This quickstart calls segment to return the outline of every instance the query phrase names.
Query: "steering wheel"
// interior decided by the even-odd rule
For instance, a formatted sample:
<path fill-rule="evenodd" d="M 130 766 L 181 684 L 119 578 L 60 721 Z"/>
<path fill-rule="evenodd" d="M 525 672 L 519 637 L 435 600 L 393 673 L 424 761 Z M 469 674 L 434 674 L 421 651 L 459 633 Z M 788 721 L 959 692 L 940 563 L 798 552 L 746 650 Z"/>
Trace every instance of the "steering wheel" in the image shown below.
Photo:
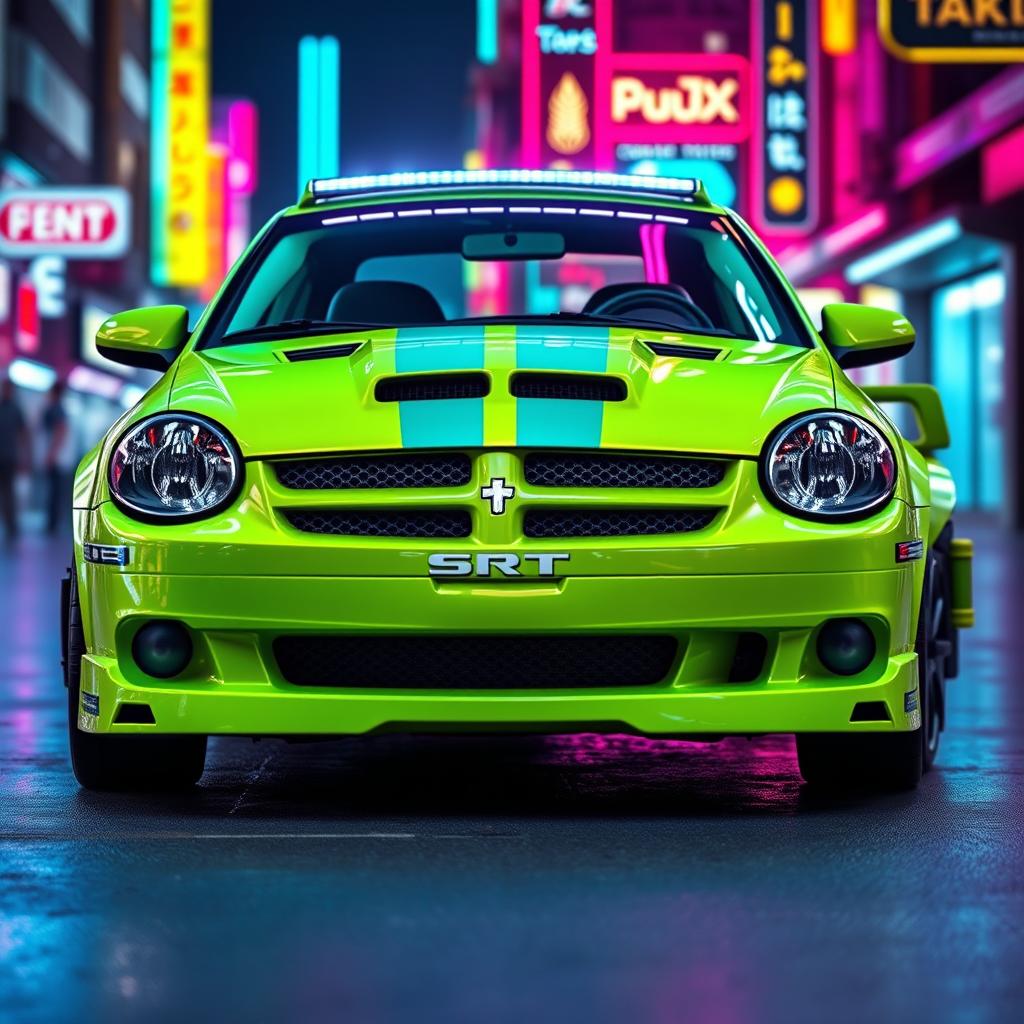
<path fill-rule="evenodd" d="M 669 314 L 675 320 L 682 321 L 681 327 L 700 327 L 714 330 L 714 325 L 705 312 L 691 300 L 681 295 L 660 289 L 642 287 L 609 298 L 586 312 L 593 316 L 619 317 L 641 319 L 661 320 L 662 316 L 637 316 L 649 310 L 657 314 Z"/>

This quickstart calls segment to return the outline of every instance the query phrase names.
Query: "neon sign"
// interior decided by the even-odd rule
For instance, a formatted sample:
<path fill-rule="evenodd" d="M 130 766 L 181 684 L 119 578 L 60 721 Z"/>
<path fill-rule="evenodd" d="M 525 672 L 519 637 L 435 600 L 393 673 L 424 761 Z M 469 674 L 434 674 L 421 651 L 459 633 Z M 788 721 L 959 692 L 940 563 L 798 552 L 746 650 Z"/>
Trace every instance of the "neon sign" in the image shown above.
<path fill-rule="evenodd" d="M 50 188 L 0 191 L 0 254 L 16 258 L 42 254 L 58 254 L 72 258 L 119 259 L 127 251 L 130 238 L 130 198 L 124 189 L 118 187 Z"/>
<path fill-rule="evenodd" d="M 928 63 L 945 62 L 1015 62 L 1024 60 L 1024 6 L 1021 0 L 916 0 L 914 4 L 892 0 L 878 0 L 878 29 L 884 45 L 895 56 L 903 60 Z"/>
<path fill-rule="evenodd" d="M 207 274 L 206 236 L 208 191 L 207 147 L 209 114 L 208 52 L 209 20 L 209 0 L 155 0 L 152 17 L 152 278 L 158 285 L 191 286 L 202 284 Z"/>
<path fill-rule="evenodd" d="M 817 33 L 815 0 L 768 0 L 762 5 L 753 5 L 753 51 L 757 62 L 758 93 L 754 163 L 755 218 L 766 231 L 778 234 L 789 232 L 806 233 L 814 228 L 818 214 L 816 95 L 817 85 Z"/>
<path fill-rule="evenodd" d="M 595 128 L 597 166 L 604 169 L 623 165 L 617 158 L 617 150 L 625 144 L 648 145 L 736 145 L 747 140 L 751 129 L 750 103 L 751 93 L 749 62 L 743 56 L 732 54 L 678 53 L 609 53 L 598 51 L 596 76 L 598 96 L 606 100 L 599 104 Z M 598 32 L 602 32 L 602 20 L 598 22 Z"/>
<path fill-rule="evenodd" d="M 672 85 L 657 87 L 648 86 L 642 78 L 631 76 L 614 76 L 611 85 L 611 119 L 615 124 L 633 123 L 660 124 L 673 123 L 685 125 L 718 123 L 732 125 L 740 122 L 740 115 L 736 105 L 739 83 L 736 77 L 730 76 L 718 81 L 712 78 L 698 75 L 678 75 Z"/>
<path fill-rule="evenodd" d="M 572 54 L 593 55 L 597 49 L 597 37 L 594 28 L 577 29 L 573 28 L 564 30 L 553 23 L 537 26 L 536 32 L 542 54 Z"/>
<path fill-rule="evenodd" d="M 543 7 L 545 23 L 541 24 L 542 0 L 523 0 L 522 25 L 522 123 L 521 142 L 523 167 L 589 168 L 593 166 L 594 76 L 594 62 L 599 49 L 599 35 L 595 22 L 597 9 L 610 6 L 611 0 L 597 0 L 596 4 L 577 0 L 545 0 Z"/>

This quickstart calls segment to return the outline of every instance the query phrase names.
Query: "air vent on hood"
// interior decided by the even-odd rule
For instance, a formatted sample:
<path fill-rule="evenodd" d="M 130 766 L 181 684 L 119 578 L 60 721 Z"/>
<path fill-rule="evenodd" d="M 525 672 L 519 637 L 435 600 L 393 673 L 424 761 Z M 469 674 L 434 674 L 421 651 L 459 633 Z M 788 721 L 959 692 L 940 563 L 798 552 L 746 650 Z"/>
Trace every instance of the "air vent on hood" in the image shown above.
<path fill-rule="evenodd" d="M 645 341 L 644 344 L 657 355 L 675 358 L 692 358 L 712 361 L 718 358 L 724 350 L 716 348 L 659 342 Z"/>
<path fill-rule="evenodd" d="M 284 354 L 289 361 L 296 362 L 344 357 L 352 355 L 359 346 L 359 342 L 324 346 L 309 348 L 286 350 Z"/>
<path fill-rule="evenodd" d="M 518 398 L 528 398 L 614 402 L 625 400 L 628 392 L 625 382 L 616 377 L 587 374 L 528 372 L 515 374 L 511 381 L 511 394 Z"/>
<path fill-rule="evenodd" d="M 382 402 L 421 401 L 479 398 L 486 396 L 490 389 L 490 379 L 485 373 L 453 373 L 449 374 L 411 375 L 385 378 L 378 381 L 375 390 L 376 400 Z"/>

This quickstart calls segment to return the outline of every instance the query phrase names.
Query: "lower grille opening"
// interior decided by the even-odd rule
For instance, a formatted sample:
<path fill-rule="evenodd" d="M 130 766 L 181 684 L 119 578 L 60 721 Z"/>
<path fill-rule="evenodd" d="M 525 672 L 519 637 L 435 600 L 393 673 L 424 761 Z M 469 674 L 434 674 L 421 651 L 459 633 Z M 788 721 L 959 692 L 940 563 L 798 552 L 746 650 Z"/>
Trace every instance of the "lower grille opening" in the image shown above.
<path fill-rule="evenodd" d="M 729 683 L 743 683 L 755 681 L 763 672 L 768 649 L 767 639 L 762 634 L 753 632 L 742 632 L 737 635 L 736 647 L 729 674 Z"/>
<path fill-rule="evenodd" d="M 149 705 L 142 703 L 124 703 L 119 706 L 114 719 L 115 724 L 155 724 L 155 718 Z"/>
<path fill-rule="evenodd" d="M 531 509 L 524 515 L 524 536 L 535 538 L 642 536 L 693 532 L 709 525 L 718 513 L 717 509 L 685 509 Z"/>
<path fill-rule="evenodd" d="M 383 510 L 323 509 L 319 510 L 285 510 L 284 515 L 293 527 L 307 533 L 352 536 L 407 538 L 463 538 L 471 535 L 471 514 L 464 510 Z"/>
<path fill-rule="evenodd" d="M 544 635 L 398 636 L 325 636 L 291 635 L 278 637 L 272 646 L 282 677 L 292 685 L 354 688 L 435 689 L 478 689 L 587 688 L 649 686 L 664 681 L 675 661 L 679 642 L 673 636 L 631 635 L 552 636 Z"/>
<path fill-rule="evenodd" d="M 887 722 L 892 721 L 885 701 L 866 701 L 856 703 L 850 717 L 850 722 Z"/>

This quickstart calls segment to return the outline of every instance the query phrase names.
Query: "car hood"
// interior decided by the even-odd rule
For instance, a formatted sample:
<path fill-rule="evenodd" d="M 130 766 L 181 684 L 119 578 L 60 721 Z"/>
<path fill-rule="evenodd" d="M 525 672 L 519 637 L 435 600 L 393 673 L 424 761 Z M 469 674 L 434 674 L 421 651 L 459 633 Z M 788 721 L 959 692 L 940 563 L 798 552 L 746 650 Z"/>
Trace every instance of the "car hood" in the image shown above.
<path fill-rule="evenodd" d="M 410 328 L 250 343 L 185 353 L 177 365 L 168 407 L 203 414 L 228 428 L 247 457 L 296 453 L 450 447 L 569 447 L 681 451 L 754 457 L 777 424 L 806 410 L 835 407 L 830 361 L 820 349 L 606 327 L 453 325 L 439 328 Z M 622 394 L 607 402 L 566 398 L 578 379 L 524 376 L 583 374 L 613 378 Z M 377 384 L 392 377 L 406 386 L 415 376 L 438 375 L 430 390 L 441 398 L 390 401 Z M 466 386 L 451 375 L 480 374 L 470 385 L 490 389 L 484 397 L 443 397 L 453 385 Z M 546 397 L 513 397 L 516 374 L 539 390 Z M 683 346 L 682 356 L 656 354 L 651 345 Z"/>

